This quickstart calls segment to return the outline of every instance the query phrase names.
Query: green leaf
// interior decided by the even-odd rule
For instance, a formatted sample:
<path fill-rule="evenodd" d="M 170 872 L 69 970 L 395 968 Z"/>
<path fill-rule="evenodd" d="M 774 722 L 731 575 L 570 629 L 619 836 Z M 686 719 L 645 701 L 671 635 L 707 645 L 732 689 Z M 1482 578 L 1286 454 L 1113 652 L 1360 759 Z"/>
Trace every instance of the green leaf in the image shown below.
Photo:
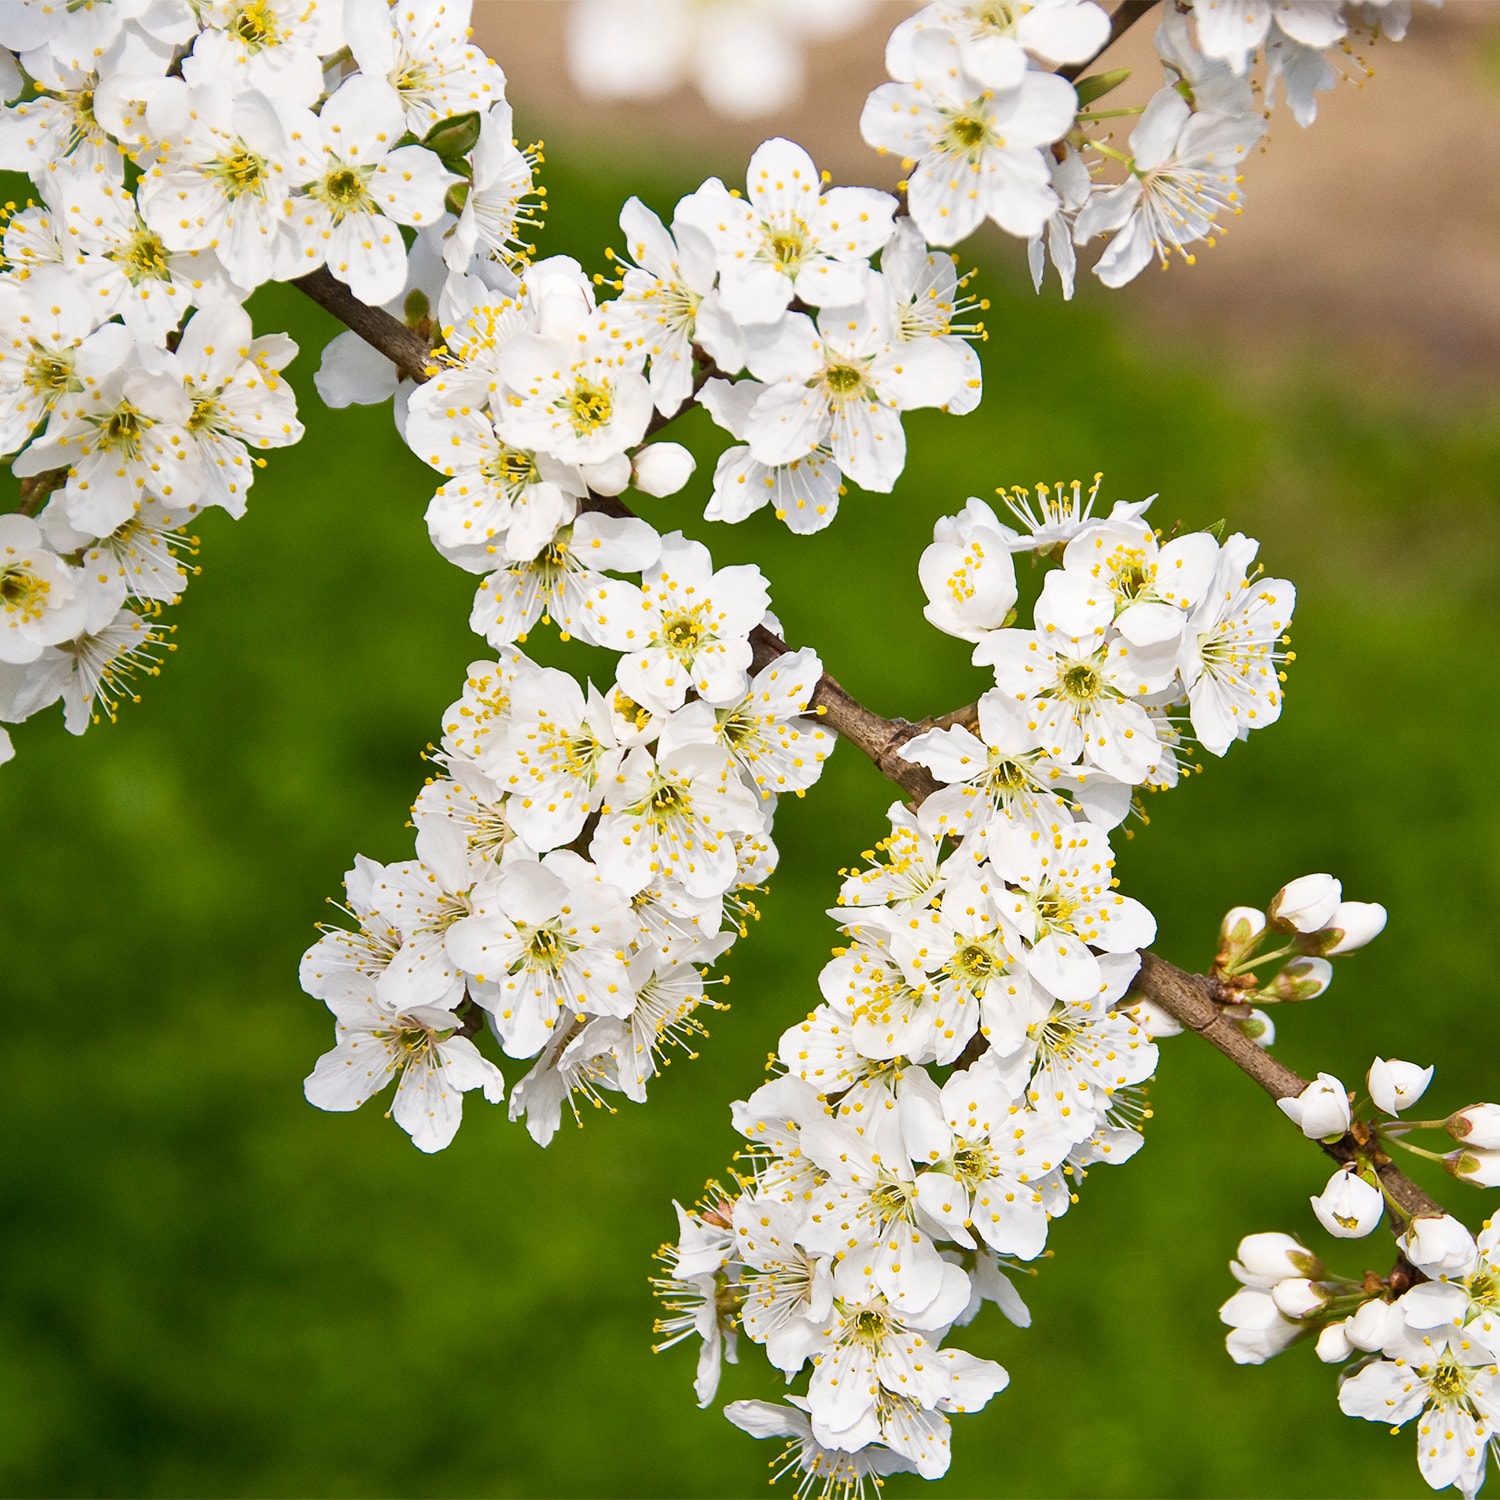
<path fill-rule="evenodd" d="M 1104 74 L 1092 75 L 1078 81 L 1075 85 L 1080 108 L 1086 107 L 1124 83 L 1130 76 L 1130 69 L 1119 69 Z"/>

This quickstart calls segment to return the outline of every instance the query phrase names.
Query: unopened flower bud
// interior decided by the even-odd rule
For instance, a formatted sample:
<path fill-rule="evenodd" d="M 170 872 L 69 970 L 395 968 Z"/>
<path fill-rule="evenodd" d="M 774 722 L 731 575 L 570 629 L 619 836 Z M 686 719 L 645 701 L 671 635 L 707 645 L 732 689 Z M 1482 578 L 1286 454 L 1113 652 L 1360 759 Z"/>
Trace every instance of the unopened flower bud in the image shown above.
<path fill-rule="evenodd" d="M 1430 1277 L 1460 1277 L 1472 1271 L 1477 1259 L 1477 1249 L 1473 1236 L 1458 1220 L 1447 1214 L 1420 1216 L 1413 1219 L 1406 1233 L 1398 1242 L 1411 1263 Z"/>
<path fill-rule="evenodd" d="M 1236 1261 L 1231 1264 L 1231 1272 L 1245 1285 L 1269 1288 L 1287 1277 L 1303 1276 L 1319 1279 L 1324 1275 L 1325 1269 L 1320 1259 L 1292 1236 L 1277 1232 L 1263 1232 L 1244 1237 L 1239 1244 Z"/>
<path fill-rule="evenodd" d="M 1484 1149 L 1500 1149 L 1500 1106 L 1492 1103 L 1480 1103 L 1468 1107 L 1451 1115 L 1444 1125 L 1449 1134 L 1469 1146 Z"/>
<path fill-rule="evenodd" d="M 1404 1318 L 1396 1306 L 1378 1298 L 1362 1304 L 1344 1326 L 1348 1343 L 1355 1349 L 1366 1352 L 1381 1350 L 1389 1343 L 1403 1335 L 1405 1330 Z"/>
<path fill-rule="evenodd" d="M 1321 1140 L 1337 1139 L 1350 1129 L 1351 1115 L 1347 1092 L 1338 1078 L 1321 1072 L 1297 1097 L 1277 1099 L 1277 1105 L 1310 1139 Z"/>
<path fill-rule="evenodd" d="M 1309 1277 L 1286 1278 L 1271 1289 L 1271 1294 L 1276 1306 L 1283 1316 L 1295 1320 L 1305 1319 L 1322 1308 L 1328 1299 L 1325 1294 Z"/>
<path fill-rule="evenodd" d="M 1435 1070 L 1431 1066 L 1423 1068 L 1415 1064 L 1397 1059 L 1388 1060 L 1376 1057 L 1366 1077 L 1372 1100 L 1380 1110 L 1389 1114 L 1395 1114 L 1417 1102 L 1426 1090 Z"/>
<path fill-rule="evenodd" d="M 580 472 L 590 489 L 599 495 L 610 496 L 619 495 L 631 481 L 631 467 L 629 459 L 622 453 L 616 453 L 596 463 L 580 465 Z"/>
<path fill-rule="evenodd" d="M 1500 1186 L 1500 1150 L 1464 1147 L 1445 1156 L 1444 1161 L 1448 1171 L 1454 1176 L 1481 1187 Z"/>
<path fill-rule="evenodd" d="M 1316 932 L 1327 926 L 1339 904 L 1342 892 L 1340 882 L 1327 874 L 1315 874 L 1295 879 L 1277 893 L 1267 909 L 1267 915 L 1272 926 L 1282 931 Z"/>
<path fill-rule="evenodd" d="M 1383 931 L 1387 922 L 1387 910 L 1378 903 L 1352 902 L 1340 902 L 1326 930 L 1339 934 L 1335 942 L 1321 951 L 1329 955 L 1337 955 L 1353 951 L 1366 945 Z"/>
<path fill-rule="evenodd" d="M 1308 1000 L 1322 994 L 1331 982 L 1332 966 L 1326 959 L 1315 957 L 1300 957 L 1292 960 L 1281 969 L 1267 988 L 1267 995 L 1281 1001 L 1296 1002 Z"/>
<path fill-rule="evenodd" d="M 1269 1293 L 1262 1289 L 1245 1287 L 1231 1297 L 1220 1309 L 1220 1319 L 1234 1330 L 1226 1337 L 1226 1347 L 1232 1359 L 1238 1364 L 1259 1364 L 1280 1352 L 1301 1336 L 1303 1330 L 1295 1323 L 1283 1317 Z"/>
<path fill-rule="evenodd" d="M 683 445 L 671 442 L 656 442 L 645 447 L 635 455 L 633 466 L 633 481 L 636 489 L 651 496 L 662 497 L 677 493 L 685 486 L 696 468 L 696 459 Z"/>
<path fill-rule="evenodd" d="M 1348 1320 L 1340 1320 L 1324 1327 L 1317 1340 L 1315 1351 L 1319 1359 L 1326 1363 L 1341 1363 L 1351 1358 L 1355 1350 L 1348 1337 L 1347 1326 Z"/>
<path fill-rule="evenodd" d="M 1275 1042 L 1275 1026 L 1270 1016 L 1260 1009 L 1252 1009 L 1250 1014 L 1236 1023 L 1244 1035 L 1262 1049 L 1270 1048 Z"/>
<path fill-rule="evenodd" d="M 1322 1194 L 1310 1198 L 1310 1204 L 1318 1220 L 1329 1233 L 1339 1238 L 1360 1238 L 1370 1234 L 1380 1221 L 1384 1206 L 1382 1194 L 1351 1167 L 1344 1167 L 1335 1171 Z"/>
<path fill-rule="evenodd" d="M 1266 929 L 1267 923 L 1265 914 L 1257 909 L 1245 906 L 1238 906 L 1228 911 L 1220 926 L 1218 962 L 1222 964 L 1230 963 L 1247 952 Z"/>

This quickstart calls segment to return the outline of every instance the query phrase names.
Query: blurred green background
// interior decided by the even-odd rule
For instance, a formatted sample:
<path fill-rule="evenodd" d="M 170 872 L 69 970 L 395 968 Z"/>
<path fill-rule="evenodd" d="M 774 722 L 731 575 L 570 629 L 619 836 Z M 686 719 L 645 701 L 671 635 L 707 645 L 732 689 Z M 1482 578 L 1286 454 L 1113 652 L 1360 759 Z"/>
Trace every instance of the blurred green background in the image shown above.
<path fill-rule="evenodd" d="M 481 646 L 465 627 L 473 581 L 433 553 L 420 518 L 434 480 L 397 440 L 385 411 L 325 411 L 309 383 L 331 321 L 279 289 L 256 297 L 257 326 L 292 330 L 306 442 L 270 458 L 243 523 L 205 519 L 200 576 L 175 614 L 179 651 L 120 722 L 74 742 L 50 716 L 19 731 L 20 758 L 0 774 L 8 840 L 0 902 L 12 1043 L 0 1105 L 0 1490 L 41 1495 L 736 1495 L 762 1492 L 772 1452 L 693 1404 L 689 1350 L 651 1356 L 650 1253 L 734 1147 L 726 1105 L 756 1087 L 779 1032 L 814 1004 L 839 869 L 877 838 L 893 791 L 845 747 L 807 800 L 786 802 L 775 827 L 783 858 L 758 928 L 730 955 L 731 1001 L 698 1061 L 672 1067 L 645 1106 L 565 1127 L 546 1154 L 473 1095 L 455 1146 L 428 1160 L 374 1106 L 347 1118 L 312 1111 L 300 1082 L 333 1033 L 325 1010 L 297 989 L 296 962 L 356 850 L 386 861 L 410 856 L 406 811 L 427 770 L 419 756 Z M 1159 491 L 1157 525 L 1228 523 L 1262 538 L 1265 566 L 1299 584 L 1296 655 L 1284 720 L 1151 807 L 1151 825 L 1122 847 L 1121 876 L 1159 914 L 1162 952 L 1189 966 L 1207 961 L 1221 911 L 1317 869 L 1391 908 L 1390 930 L 1314 1004 L 1278 1013 L 1286 1061 L 1357 1081 L 1375 1052 L 1440 1064 L 1431 1097 L 1442 1110 L 1496 1094 L 1497 1015 L 1491 966 L 1500 830 L 1495 653 L 1500 411 L 1481 393 L 1387 389 L 1325 356 L 1249 384 L 1212 350 L 1133 336 L 1120 299 L 1033 297 L 1015 244 L 979 240 L 989 325 L 984 406 L 971 418 L 909 417 L 910 465 L 894 496 L 851 495 L 831 531 L 799 541 L 767 517 L 713 531 L 700 519 L 715 437 L 697 417 L 682 423 L 706 465 L 684 496 L 641 504 L 653 521 L 709 540 L 720 562 L 759 560 L 791 640 L 816 644 L 830 670 L 874 707 L 914 718 L 973 698 L 983 685 L 964 648 L 923 624 L 914 563 L 935 518 L 998 486 L 1104 473 L 1109 500 Z M 1323 1245 L 1305 1205 L 1326 1165 L 1248 1082 L 1191 1037 L 1165 1044 L 1146 1150 L 1124 1169 L 1094 1171 L 1026 1293 L 1036 1321 L 1022 1332 L 987 1314 L 963 1343 L 1008 1365 L 1013 1385 L 980 1416 L 959 1420 L 947 1495 L 1403 1495 L 1420 1493 L 1413 1439 L 1338 1414 L 1332 1374 L 1303 1347 L 1257 1370 L 1230 1364 L 1215 1316 L 1241 1234 L 1284 1227 Z M 632 187 L 664 211 L 698 179 L 687 165 L 614 162 L 614 188 L 552 142 L 548 246 L 601 269 L 617 202 Z M 775 1396 L 778 1382 L 751 1347 L 720 1397 Z M 1337 1246 L 1336 1267 L 1389 1266 L 1388 1242 Z M 1449 1184 L 1446 1198 L 1477 1224 L 1482 1196 Z"/>

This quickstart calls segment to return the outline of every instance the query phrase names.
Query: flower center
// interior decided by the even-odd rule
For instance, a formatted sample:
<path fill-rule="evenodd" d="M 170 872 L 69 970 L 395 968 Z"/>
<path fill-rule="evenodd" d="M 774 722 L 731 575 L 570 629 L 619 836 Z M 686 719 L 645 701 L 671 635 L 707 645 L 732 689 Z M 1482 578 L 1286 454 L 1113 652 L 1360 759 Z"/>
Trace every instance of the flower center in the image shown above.
<path fill-rule="evenodd" d="M 1079 903 L 1069 899 L 1055 890 L 1047 890 L 1036 899 L 1035 908 L 1039 921 L 1045 928 L 1072 931 L 1071 917 L 1079 909 Z"/>
<path fill-rule="evenodd" d="M 139 284 L 144 281 L 169 279 L 166 248 L 158 236 L 148 229 L 140 228 L 131 237 L 126 245 L 112 254 L 112 258 L 121 266 L 132 284 Z"/>
<path fill-rule="evenodd" d="M 195 399 L 187 425 L 189 431 L 198 432 L 213 427 L 218 409 L 218 403 L 213 397 Z"/>
<path fill-rule="evenodd" d="M 527 942 L 527 953 L 530 967 L 546 969 L 555 975 L 559 972 L 567 956 L 569 949 L 560 934 L 549 928 L 539 928 L 533 931 Z"/>
<path fill-rule="evenodd" d="M 986 1143 L 965 1143 L 954 1152 L 951 1163 L 953 1174 L 957 1180 L 971 1187 L 996 1175 L 995 1155 Z"/>
<path fill-rule="evenodd" d="M 951 971 L 974 986 L 981 986 L 997 973 L 1002 967 L 991 950 L 976 942 L 969 942 L 958 948 L 954 953 L 951 965 Z"/>
<path fill-rule="evenodd" d="M 27 359 L 25 376 L 26 384 L 35 391 L 57 394 L 83 390 L 82 383 L 75 377 L 71 355 L 64 355 L 36 347 Z"/>
<path fill-rule="evenodd" d="M 994 130 L 987 115 L 971 108 L 949 116 L 943 130 L 939 145 L 940 149 L 949 153 L 967 158 L 976 163 L 987 146 L 1004 146 L 1004 140 Z"/>
<path fill-rule="evenodd" d="M 1061 685 L 1065 695 L 1077 701 L 1087 701 L 1100 696 L 1104 687 L 1103 679 L 1097 669 L 1089 663 L 1076 663 L 1065 669 L 1061 677 Z"/>
<path fill-rule="evenodd" d="M 829 367 L 825 372 L 824 381 L 828 389 L 836 395 L 847 395 L 860 389 L 864 383 L 864 376 L 862 371 L 852 365 L 838 364 Z"/>
<path fill-rule="evenodd" d="M 518 490 L 538 481 L 540 477 L 533 453 L 501 445 L 483 467 L 485 476 L 506 490 Z"/>
<path fill-rule="evenodd" d="M 884 1312 L 876 1308 L 866 1308 L 856 1314 L 850 1324 L 850 1336 L 854 1340 L 877 1349 L 884 1342 L 889 1320 Z"/>
<path fill-rule="evenodd" d="M 240 144 L 228 156 L 212 160 L 206 164 L 205 173 L 219 183 L 226 197 L 232 201 L 248 194 L 259 194 L 267 177 L 265 159 Z"/>
<path fill-rule="evenodd" d="M 737 711 L 730 714 L 720 722 L 719 732 L 721 740 L 731 750 L 742 749 L 756 738 L 758 729 L 757 721 L 753 715 L 741 711 Z"/>
<path fill-rule="evenodd" d="M 148 424 L 133 407 L 125 403 L 98 423 L 99 441 L 101 446 L 131 458 L 139 456 L 141 437 Z"/>
<path fill-rule="evenodd" d="M 608 423 L 612 415 L 612 395 L 608 383 L 596 383 L 580 377 L 560 403 L 574 431 L 581 436 L 589 434 Z"/>
<path fill-rule="evenodd" d="M 766 249 L 769 259 L 783 271 L 789 273 L 795 272 L 804 257 L 807 244 L 807 236 L 805 228 L 799 221 L 792 224 L 775 228 L 766 235 Z"/>
<path fill-rule="evenodd" d="M 11 566 L 0 570 L 0 604 L 8 614 L 19 613 L 25 621 L 40 619 L 45 612 L 47 596 L 51 585 L 23 567 Z"/>
<path fill-rule="evenodd" d="M 668 617 L 663 621 L 662 634 L 664 642 L 673 655 L 686 660 L 690 659 L 707 634 L 707 630 L 697 617 L 695 612 L 685 612 Z"/>
<path fill-rule="evenodd" d="M 616 713 L 639 729 L 645 728 L 650 718 L 650 711 L 617 688 L 613 697 L 613 706 Z"/>
<path fill-rule="evenodd" d="M 250 54 L 283 41 L 283 34 L 266 0 L 249 0 L 237 12 L 227 28 L 246 48 Z"/>
<path fill-rule="evenodd" d="M 1029 5 L 1016 3 L 1012 0 L 988 0 L 978 10 L 974 17 L 977 29 L 985 33 L 1008 35 L 1013 34 L 1020 16 L 1030 9 Z"/>
<path fill-rule="evenodd" d="M 650 813 L 655 821 L 664 822 L 686 811 L 688 802 L 681 788 L 669 782 L 662 782 L 652 792 L 649 799 Z"/>
<path fill-rule="evenodd" d="M 1470 1367 L 1460 1366 L 1449 1361 L 1441 1362 L 1426 1381 L 1434 1397 L 1443 1402 L 1453 1401 L 1466 1396 L 1475 1370 Z"/>

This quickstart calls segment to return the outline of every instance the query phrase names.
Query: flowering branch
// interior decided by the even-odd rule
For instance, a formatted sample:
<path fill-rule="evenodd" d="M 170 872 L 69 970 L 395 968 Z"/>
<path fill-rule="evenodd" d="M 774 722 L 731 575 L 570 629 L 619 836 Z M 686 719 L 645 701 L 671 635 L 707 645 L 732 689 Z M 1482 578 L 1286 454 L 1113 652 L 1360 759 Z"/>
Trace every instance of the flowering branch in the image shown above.
<path fill-rule="evenodd" d="M 1220 1005 L 1240 997 L 1216 980 L 1187 972 L 1148 950 L 1142 950 L 1140 970 L 1131 992 L 1152 1001 L 1187 1030 L 1202 1037 L 1275 1099 L 1295 1098 L 1307 1088 L 1306 1080 L 1253 1042 Z M 867 707 L 826 672 L 818 678 L 808 706 L 867 758 L 917 806 L 940 786 L 927 768 L 901 755 L 902 746 L 928 730 L 977 724 L 978 705 L 972 704 L 914 723 L 901 718 L 886 718 Z M 382 310 L 364 305 L 324 270 L 293 283 L 419 383 L 435 374 L 430 347 L 422 336 Z M 1408 1219 L 1423 1214 L 1440 1214 L 1443 1209 L 1381 1153 L 1375 1159 L 1375 1169 L 1392 1202 Z M 758 671 L 792 649 L 762 625 L 751 631 L 752 669 Z M 1322 1148 L 1340 1164 L 1367 1159 L 1369 1143 L 1348 1134 Z M 589 494 L 582 508 L 619 519 L 636 519 L 634 511 L 619 498 Z M 1122 6 L 1116 17 L 1130 8 L 1141 14 L 1150 5 Z M 1406 1226 L 1392 1222 L 1397 1234 Z"/>

